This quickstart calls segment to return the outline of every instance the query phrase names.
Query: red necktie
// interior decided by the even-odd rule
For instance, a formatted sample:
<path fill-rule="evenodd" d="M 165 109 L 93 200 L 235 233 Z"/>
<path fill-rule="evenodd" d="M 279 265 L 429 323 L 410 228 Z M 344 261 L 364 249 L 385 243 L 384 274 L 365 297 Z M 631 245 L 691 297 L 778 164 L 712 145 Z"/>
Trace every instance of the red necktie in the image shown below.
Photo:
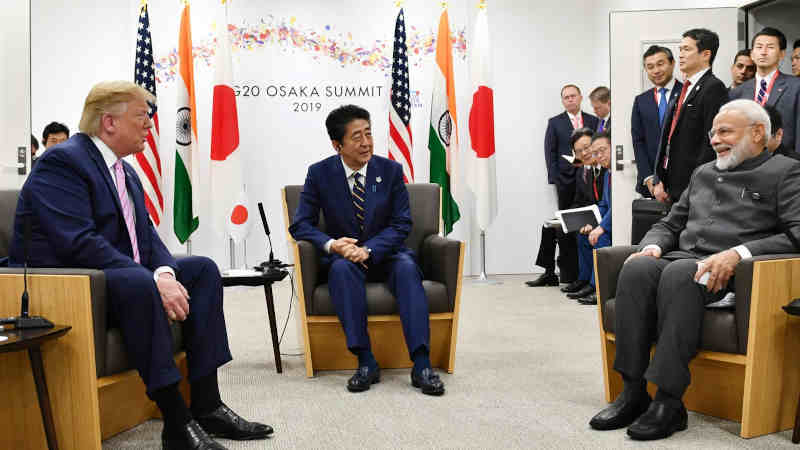
<path fill-rule="evenodd" d="M 686 80 L 686 81 L 683 85 L 674 117 L 673 118 L 668 139 L 668 143 L 671 142 L 671 138 L 673 134 L 675 129 L 681 112 L 684 99 L 688 91 L 691 84 L 690 80 Z"/>

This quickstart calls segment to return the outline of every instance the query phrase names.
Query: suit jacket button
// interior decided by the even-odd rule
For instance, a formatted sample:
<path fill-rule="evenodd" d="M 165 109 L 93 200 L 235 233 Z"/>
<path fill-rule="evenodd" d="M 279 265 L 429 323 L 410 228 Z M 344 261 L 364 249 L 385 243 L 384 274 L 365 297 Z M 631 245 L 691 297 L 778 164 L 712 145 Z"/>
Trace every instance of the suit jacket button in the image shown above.
<path fill-rule="evenodd" d="M 724 181 L 723 177 L 718 177 L 717 180 L 717 182 L 722 182 Z"/>

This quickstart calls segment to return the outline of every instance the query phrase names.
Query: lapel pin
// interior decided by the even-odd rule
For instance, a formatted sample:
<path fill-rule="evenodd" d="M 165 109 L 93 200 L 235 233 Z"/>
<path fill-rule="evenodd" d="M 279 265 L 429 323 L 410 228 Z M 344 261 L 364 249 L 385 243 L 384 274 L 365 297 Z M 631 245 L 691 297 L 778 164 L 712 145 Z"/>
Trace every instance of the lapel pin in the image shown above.
<path fill-rule="evenodd" d="M 379 175 L 377 178 L 376 176 L 376 181 L 377 183 L 381 183 L 382 179 Z"/>

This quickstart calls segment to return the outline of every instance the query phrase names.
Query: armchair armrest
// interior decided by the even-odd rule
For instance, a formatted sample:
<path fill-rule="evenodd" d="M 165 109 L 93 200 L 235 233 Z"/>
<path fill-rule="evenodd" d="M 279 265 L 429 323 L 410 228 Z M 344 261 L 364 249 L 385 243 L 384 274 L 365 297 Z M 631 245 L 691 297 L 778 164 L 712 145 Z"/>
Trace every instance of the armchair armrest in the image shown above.
<path fill-rule="evenodd" d="M 423 275 L 423 279 L 444 283 L 447 289 L 449 306 L 451 311 L 455 308 L 455 298 L 457 289 L 459 262 L 461 247 L 461 242 L 436 235 L 430 235 L 424 239 L 421 246 L 420 265 Z"/>
<path fill-rule="evenodd" d="M 616 291 L 617 283 L 622 266 L 627 258 L 638 250 L 638 246 L 615 246 L 611 247 L 607 247 L 596 250 L 596 265 L 595 269 L 597 274 L 596 285 L 599 291 L 599 298 L 603 304 L 610 298 L 616 296 Z"/>
<path fill-rule="evenodd" d="M 749 328 L 752 299 L 752 288 L 754 267 L 757 262 L 793 259 L 800 259 L 800 254 L 772 254 L 770 255 L 763 255 L 745 259 L 739 262 L 735 269 L 735 287 L 736 299 L 735 314 L 738 342 L 738 348 L 741 354 L 746 354 L 748 343 Z"/>
<path fill-rule="evenodd" d="M 95 349 L 95 358 L 97 374 L 105 373 L 106 335 L 108 327 L 108 308 L 106 298 L 106 284 L 105 275 L 102 270 L 69 268 L 28 268 L 28 275 L 46 276 L 50 275 L 65 276 L 89 276 L 93 325 L 93 334 Z M 23 268 L 14 267 L 12 268 L 0 268 L 0 274 L 14 274 L 19 275 L 23 274 Z M 47 299 L 38 299 L 32 298 L 31 304 L 41 301 L 47 301 Z"/>
<path fill-rule="evenodd" d="M 301 269 L 301 280 L 305 302 L 306 311 L 312 311 L 312 301 L 314 290 L 318 283 L 319 273 L 319 258 L 318 251 L 310 241 L 296 241 L 298 259 L 297 263 Z"/>

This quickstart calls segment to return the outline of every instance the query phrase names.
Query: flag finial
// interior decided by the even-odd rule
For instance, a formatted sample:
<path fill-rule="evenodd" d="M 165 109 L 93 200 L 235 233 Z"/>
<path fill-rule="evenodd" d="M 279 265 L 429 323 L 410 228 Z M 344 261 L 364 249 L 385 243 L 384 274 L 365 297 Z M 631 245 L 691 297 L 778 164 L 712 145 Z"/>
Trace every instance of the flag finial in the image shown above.
<path fill-rule="evenodd" d="M 486 1 L 487 0 L 479 0 L 477 7 L 481 10 L 485 10 L 487 6 Z"/>
<path fill-rule="evenodd" d="M 140 8 L 147 6 L 147 0 L 140 0 Z"/>
<path fill-rule="evenodd" d="M 443 9 L 447 9 L 448 5 L 448 2 L 446 1 L 441 1 L 440 4 Z"/>
<path fill-rule="evenodd" d="M 395 7 L 402 7 L 405 2 L 405 0 L 397 0 L 393 3 L 395 3 Z"/>

